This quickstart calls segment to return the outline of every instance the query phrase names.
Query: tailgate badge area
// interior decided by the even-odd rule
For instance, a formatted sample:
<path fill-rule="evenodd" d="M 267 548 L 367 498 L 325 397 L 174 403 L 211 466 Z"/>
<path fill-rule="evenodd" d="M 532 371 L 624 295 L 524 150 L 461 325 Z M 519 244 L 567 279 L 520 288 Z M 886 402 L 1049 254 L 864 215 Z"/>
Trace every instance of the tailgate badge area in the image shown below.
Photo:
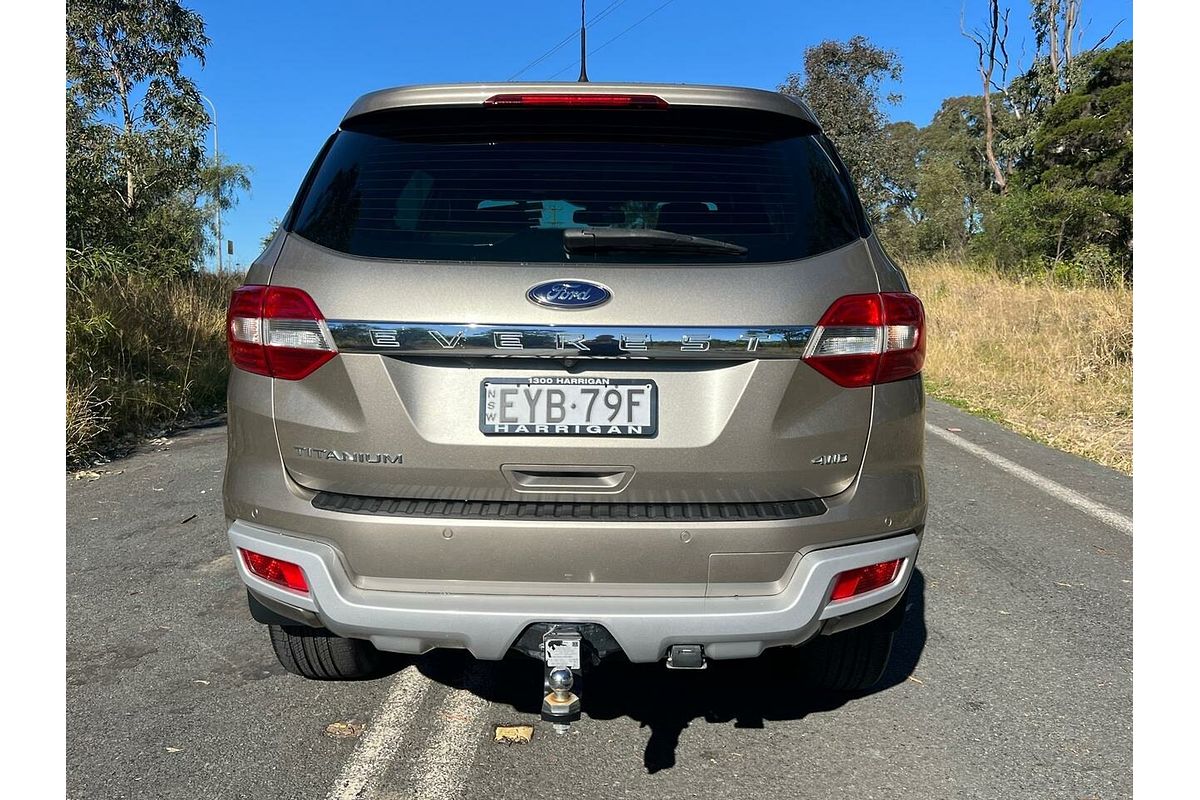
<path fill-rule="evenodd" d="M 324 461 L 335 460 L 333 461 L 372 464 L 403 464 L 403 453 L 370 453 L 333 450 L 303 446 L 293 446 L 293 452 L 298 457 L 315 459 Z"/>

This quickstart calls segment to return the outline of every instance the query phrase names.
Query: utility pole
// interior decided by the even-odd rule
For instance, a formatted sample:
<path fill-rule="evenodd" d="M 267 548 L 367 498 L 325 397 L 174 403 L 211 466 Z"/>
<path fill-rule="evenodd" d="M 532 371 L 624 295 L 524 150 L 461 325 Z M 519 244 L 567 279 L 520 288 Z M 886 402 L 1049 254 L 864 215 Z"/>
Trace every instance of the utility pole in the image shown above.
<path fill-rule="evenodd" d="M 213 156 L 216 179 L 216 195 L 215 199 L 216 213 L 216 228 L 218 267 L 218 272 L 223 272 L 223 259 L 222 252 L 224 244 L 221 231 L 221 183 L 217 115 L 215 104 L 207 97 L 202 94 L 200 96 L 203 101 L 207 102 L 212 110 L 213 126 Z"/>

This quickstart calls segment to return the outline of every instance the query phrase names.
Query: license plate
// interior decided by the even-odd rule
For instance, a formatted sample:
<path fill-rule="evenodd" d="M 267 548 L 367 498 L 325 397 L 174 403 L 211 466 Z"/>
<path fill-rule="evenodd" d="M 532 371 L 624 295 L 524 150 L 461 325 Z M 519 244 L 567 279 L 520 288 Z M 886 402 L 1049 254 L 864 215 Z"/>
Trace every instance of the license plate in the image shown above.
<path fill-rule="evenodd" d="M 564 376 L 529 378 L 487 378 L 482 381 L 480 395 L 480 430 L 487 435 L 599 436 L 654 437 L 657 432 L 657 385 L 652 380 Z"/>

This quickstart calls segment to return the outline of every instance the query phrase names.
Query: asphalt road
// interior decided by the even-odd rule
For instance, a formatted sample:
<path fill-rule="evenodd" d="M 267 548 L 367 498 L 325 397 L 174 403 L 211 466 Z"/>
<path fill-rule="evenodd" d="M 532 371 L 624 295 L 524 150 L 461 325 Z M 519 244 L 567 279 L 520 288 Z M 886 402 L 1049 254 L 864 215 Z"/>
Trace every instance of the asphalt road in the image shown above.
<path fill-rule="evenodd" d="M 1121 798 L 1131 794 L 1131 535 L 1088 508 L 1098 503 L 1126 518 L 1132 513 L 1129 478 L 1042 446 L 940 404 L 930 403 L 929 422 L 950 436 L 929 436 L 927 455 L 931 508 L 910 610 L 882 687 L 849 700 L 811 694 L 791 680 L 786 659 L 717 663 L 700 673 L 668 672 L 657 666 L 616 665 L 599 670 L 588 682 L 584 720 L 560 738 L 536 721 L 541 674 L 532 662 L 484 663 L 453 652 L 397 661 L 393 676 L 362 683 L 312 683 L 282 672 L 270 650 L 264 630 L 250 620 L 225 537 L 220 498 L 225 428 L 196 429 L 110 465 L 95 480 L 67 480 L 67 785 L 70 798 L 607 798 L 611 797 L 800 798 Z M 529 745 L 494 743 L 496 724 L 537 724 Z M 332 738 L 325 730 L 334 721 L 366 724 L 356 737 Z M 997 465 L 1008 464 L 1054 481 L 1058 490 L 1031 481 Z M 955 445 L 956 437 L 1001 458 L 999 462 Z"/>

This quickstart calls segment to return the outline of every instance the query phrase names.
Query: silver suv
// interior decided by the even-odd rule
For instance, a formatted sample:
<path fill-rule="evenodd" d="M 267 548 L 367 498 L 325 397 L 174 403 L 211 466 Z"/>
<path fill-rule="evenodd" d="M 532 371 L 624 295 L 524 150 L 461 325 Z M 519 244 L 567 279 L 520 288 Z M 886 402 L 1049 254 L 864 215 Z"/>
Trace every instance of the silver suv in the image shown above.
<path fill-rule="evenodd" d="M 787 96 L 755 90 L 677 84 L 511 84 L 398 87 L 360 97 L 318 155 L 279 231 L 232 297 L 229 313 L 229 427 L 224 499 L 229 535 L 255 618 L 268 625 L 274 650 L 286 669 L 312 679 L 351 679 L 376 674 L 383 651 L 416 654 L 435 648 L 465 648 L 478 659 L 501 659 L 514 650 L 543 660 L 550 719 L 569 720 L 579 707 L 570 685 L 578 670 L 613 654 L 685 669 L 792 645 L 800 675 L 829 688 L 861 691 L 881 678 L 926 521 L 921 368 L 925 349 L 923 308 L 872 233 L 845 168 L 809 110 Z"/>

